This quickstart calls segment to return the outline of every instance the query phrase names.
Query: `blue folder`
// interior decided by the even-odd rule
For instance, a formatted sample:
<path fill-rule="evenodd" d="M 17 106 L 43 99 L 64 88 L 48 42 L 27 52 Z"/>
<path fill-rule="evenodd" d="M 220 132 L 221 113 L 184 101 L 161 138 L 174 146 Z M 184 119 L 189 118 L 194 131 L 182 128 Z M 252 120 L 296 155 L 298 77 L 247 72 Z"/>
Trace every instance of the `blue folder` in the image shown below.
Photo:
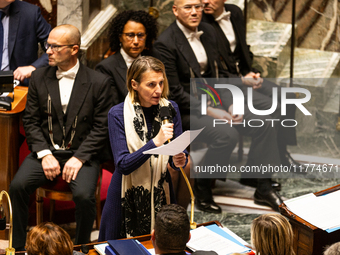
<path fill-rule="evenodd" d="M 109 246 L 107 247 L 111 248 L 113 253 L 110 254 L 106 253 L 109 255 L 127 255 L 136 254 L 147 255 L 151 255 L 147 250 L 139 241 L 132 239 L 127 239 L 123 240 L 108 240 Z"/>

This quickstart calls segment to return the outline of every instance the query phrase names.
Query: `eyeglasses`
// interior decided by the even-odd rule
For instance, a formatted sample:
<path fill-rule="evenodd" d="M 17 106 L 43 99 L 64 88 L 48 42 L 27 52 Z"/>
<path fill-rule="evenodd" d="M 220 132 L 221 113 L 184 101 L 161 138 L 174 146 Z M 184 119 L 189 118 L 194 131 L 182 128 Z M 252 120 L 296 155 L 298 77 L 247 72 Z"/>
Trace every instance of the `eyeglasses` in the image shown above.
<path fill-rule="evenodd" d="M 62 45 L 56 45 L 50 44 L 46 42 L 44 44 L 46 50 L 48 50 L 50 47 L 53 52 L 58 52 L 60 51 L 62 47 L 71 47 L 75 45 L 79 45 L 78 44 Z"/>
<path fill-rule="evenodd" d="M 196 5 L 192 5 L 178 6 L 178 8 L 184 9 L 182 10 L 186 13 L 191 13 L 193 9 L 194 8 L 196 12 L 202 12 L 204 7 L 204 5 L 202 4 L 198 4 Z"/>
<path fill-rule="evenodd" d="M 127 40 L 131 41 L 135 39 L 136 35 L 138 39 L 139 40 L 144 41 L 146 38 L 146 33 L 121 33 L 124 34 L 126 36 Z"/>

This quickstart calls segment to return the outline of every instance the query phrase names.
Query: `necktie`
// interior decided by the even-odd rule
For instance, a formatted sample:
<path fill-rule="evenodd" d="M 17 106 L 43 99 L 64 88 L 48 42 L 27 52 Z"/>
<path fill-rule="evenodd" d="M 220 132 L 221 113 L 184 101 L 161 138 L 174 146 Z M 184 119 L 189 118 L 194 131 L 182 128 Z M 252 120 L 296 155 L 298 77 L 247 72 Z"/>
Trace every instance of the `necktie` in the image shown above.
<path fill-rule="evenodd" d="M 5 15 L 4 12 L 0 11 L 0 69 L 1 71 L 2 60 L 3 50 L 4 34 L 3 26 L 2 21 L 3 16 Z"/>
<path fill-rule="evenodd" d="M 230 11 L 226 12 L 223 12 L 220 16 L 215 19 L 216 23 L 217 22 L 223 19 L 225 20 L 229 20 L 230 19 L 230 15 L 231 15 Z"/>
<path fill-rule="evenodd" d="M 189 35 L 188 39 L 194 40 L 193 39 L 195 38 L 199 40 L 200 37 L 203 33 L 203 31 L 199 31 L 197 32 L 191 32 Z"/>
<path fill-rule="evenodd" d="M 76 75 L 77 74 L 73 71 L 62 71 L 58 70 L 57 69 L 56 74 L 57 79 L 60 79 L 66 77 L 64 78 L 75 79 Z"/>

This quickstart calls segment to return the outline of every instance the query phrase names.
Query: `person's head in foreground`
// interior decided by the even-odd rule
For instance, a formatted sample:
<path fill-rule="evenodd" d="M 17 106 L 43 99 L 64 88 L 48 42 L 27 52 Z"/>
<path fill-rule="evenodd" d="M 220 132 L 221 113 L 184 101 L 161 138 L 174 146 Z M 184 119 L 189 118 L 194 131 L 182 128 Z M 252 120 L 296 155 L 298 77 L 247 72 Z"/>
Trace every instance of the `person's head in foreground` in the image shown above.
<path fill-rule="evenodd" d="M 340 255 L 340 242 L 336 242 L 338 243 L 335 243 L 331 245 L 326 247 L 324 253 L 324 255 Z"/>
<path fill-rule="evenodd" d="M 49 222 L 46 223 L 42 223 L 32 228 L 29 232 L 27 236 L 26 245 L 25 247 L 28 255 L 73 255 L 73 244 L 70 237 L 68 233 L 56 224 Z"/>
<path fill-rule="evenodd" d="M 265 255 L 295 255 L 295 252 L 293 250 L 293 233 L 292 228 L 288 220 L 283 216 L 279 214 L 269 213 L 271 214 L 264 214 L 253 220 L 251 227 L 251 239 L 253 247 L 256 251 L 256 254 Z"/>
<path fill-rule="evenodd" d="M 190 239 L 190 222 L 186 210 L 182 207 L 178 205 L 174 204 L 169 204 L 164 206 L 163 206 L 156 216 L 154 229 L 151 234 L 151 238 L 156 254 L 171 253 L 177 253 L 185 250 L 186 244 Z"/>

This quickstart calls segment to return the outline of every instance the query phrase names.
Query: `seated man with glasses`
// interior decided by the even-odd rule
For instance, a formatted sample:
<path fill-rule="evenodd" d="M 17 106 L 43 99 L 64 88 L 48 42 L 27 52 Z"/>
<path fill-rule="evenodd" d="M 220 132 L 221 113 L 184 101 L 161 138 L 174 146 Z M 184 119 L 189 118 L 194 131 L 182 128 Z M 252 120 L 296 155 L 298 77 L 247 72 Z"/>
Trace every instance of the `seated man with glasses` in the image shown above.
<path fill-rule="evenodd" d="M 76 45 L 80 46 L 79 47 L 81 46 L 77 44 L 61 45 L 53 45 L 52 43 L 52 45 L 46 42 L 44 44 L 46 51 L 50 48 L 51 48 L 51 50 L 55 53 L 61 51 L 63 47 L 72 47 Z"/>
<path fill-rule="evenodd" d="M 191 78 L 200 78 L 204 84 L 204 78 L 217 78 L 221 77 L 230 78 L 235 77 L 222 67 L 219 56 L 215 30 L 210 24 L 201 22 L 203 7 L 201 0 L 175 0 L 172 10 L 177 19 L 159 37 L 154 46 L 165 66 L 170 89 L 170 99 L 174 100 L 179 106 L 184 130 L 205 128 L 197 139 L 207 144 L 208 149 L 203 159 L 195 164 L 208 168 L 212 166 L 228 166 L 231 154 L 237 143 L 239 133 L 253 137 L 248 157 L 248 162 L 255 166 L 265 165 L 280 166 L 279 153 L 276 140 L 276 130 L 266 119 L 273 118 L 267 115 L 259 116 L 250 112 L 246 105 L 244 115 L 233 115 L 233 99 L 227 88 L 218 91 L 222 103 L 216 106 L 212 104 L 207 107 L 206 114 L 201 114 L 201 103 L 199 99 L 204 91 L 189 83 Z M 209 175 L 196 176 L 194 190 L 198 209 L 212 213 L 220 213 L 221 209 L 213 200 L 211 187 L 214 174 Z M 264 174 L 257 187 L 256 193 L 277 212 L 282 201 L 271 185 L 270 175 Z M 252 127 L 248 125 L 229 125 L 230 121 L 239 123 L 251 119 L 258 119 L 264 123 L 261 127 Z M 221 125 L 213 125 L 214 119 L 227 120 L 229 124 Z M 240 78 L 236 77 L 236 82 L 242 82 Z"/>
<path fill-rule="evenodd" d="M 76 207 L 75 215 L 77 226 L 75 244 L 81 244 L 88 243 L 96 214 L 95 197 L 95 191 L 98 178 L 103 147 L 108 136 L 107 125 L 107 115 L 111 105 L 110 89 L 112 82 L 109 77 L 86 67 L 79 62 L 78 57 L 81 36 L 79 30 L 71 25 L 62 25 L 53 29 L 48 38 L 46 46 L 49 62 L 49 67 L 40 68 L 33 72 L 30 82 L 25 113 L 23 117 L 23 122 L 29 148 L 31 152 L 25 159 L 11 183 L 9 191 L 13 208 L 13 247 L 17 250 L 23 250 L 25 245 L 28 216 L 29 197 L 37 188 L 46 184 L 52 184 L 60 174 L 69 185 Z"/>

